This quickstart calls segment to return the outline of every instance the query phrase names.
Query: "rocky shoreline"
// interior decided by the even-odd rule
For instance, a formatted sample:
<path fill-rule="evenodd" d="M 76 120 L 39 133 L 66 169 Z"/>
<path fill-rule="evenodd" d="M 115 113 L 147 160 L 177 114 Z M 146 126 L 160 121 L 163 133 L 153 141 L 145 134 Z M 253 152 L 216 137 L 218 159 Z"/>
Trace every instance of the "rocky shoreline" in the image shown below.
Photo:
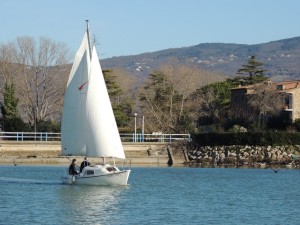
<path fill-rule="evenodd" d="M 300 156 L 300 145 L 292 146 L 288 145 L 286 146 L 218 146 L 210 147 L 212 146 L 198 147 L 195 149 L 187 151 L 188 162 L 187 163 L 191 165 L 196 164 L 203 165 L 222 166 L 226 165 L 235 166 L 262 167 L 271 166 L 276 166 L 292 168 L 300 168 L 300 159 L 296 156 Z"/>
<path fill-rule="evenodd" d="M 123 143 L 126 157 L 126 160 L 116 160 L 117 165 L 132 166 L 186 166 L 209 167 L 258 167 L 256 168 L 274 167 L 300 168 L 300 145 L 292 146 L 290 145 L 282 146 L 204 146 L 206 147 L 192 145 L 192 143 L 175 142 L 171 143 L 158 143 L 144 142 L 142 143 Z M 0 164 L 36 164 L 68 165 L 73 157 L 61 156 L 61 149 L 60 142 L 51 142 L 45 143 L 31 142 L 0 142 Z M 91 158 L 89 159 L 93 164 L 102 163 L 102 159 L 98 158 Z M 75 157 L 79 163 L 83 160 L 83 157 Z"/>

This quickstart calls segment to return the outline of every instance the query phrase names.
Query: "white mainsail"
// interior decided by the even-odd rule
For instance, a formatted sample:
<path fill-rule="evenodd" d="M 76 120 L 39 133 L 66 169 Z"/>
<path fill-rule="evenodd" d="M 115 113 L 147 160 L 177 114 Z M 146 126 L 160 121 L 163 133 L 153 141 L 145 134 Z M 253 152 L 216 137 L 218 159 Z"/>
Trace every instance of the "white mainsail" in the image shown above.
<path fill-rule="evenodd" d="M 77 52 L 75 57 L 71 71 L 69 77 L 66 89 L 64 100 L 64 104 L 62 118 L 61 133 L 62 155 L 86 155 L 86 144 L 82 133 L 84 129 L 84 120 L 85 120 L 82 108 L 85 104 L 86 98 L 86 94 L 80 92 L 78 88 L 88 80 L 88 77 L 90 65 L 90 53 L 88 41 L 88 35 L 86 31 L 80 46 Z"/>
<path fill-rule="evenodd" d="M 112 108 L 108 93 L 95 47 L 90 58 L 90 50 L 88 36 L 88 32 L 86 32 L 83 39 L 80 47 L 76 55 L 72 69 L 68 81 L 64 100 L 64 104 L 62 120 L 62 155 L 83 155 L 93 157 L 113 157 L 125 159 L 125 156 L 118 130 Z"/>

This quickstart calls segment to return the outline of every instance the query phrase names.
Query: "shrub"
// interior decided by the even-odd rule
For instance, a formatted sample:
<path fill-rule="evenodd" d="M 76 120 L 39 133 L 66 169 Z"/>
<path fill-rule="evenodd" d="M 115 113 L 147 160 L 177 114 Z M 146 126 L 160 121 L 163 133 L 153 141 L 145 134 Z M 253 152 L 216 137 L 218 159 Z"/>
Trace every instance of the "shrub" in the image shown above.
<path fill-rule="evenodd" d="M 272 145 L 270 146 L 279 145 L 300 145 L 300 133 L 278 132 L 262 132 L 242 133 L 238 133 L 232 132 L 234 133 L 198 133 L 192 135 L 192 139 L 194 144 L 202 146 L 215 146 L 246 145 L 253 145 L 261 146 Z"/>
<path fill-rule="evenodd" d="M 298 132 L 300 132 L 300 119 L 296 119 L 293 123 L 293 125 Z"/>

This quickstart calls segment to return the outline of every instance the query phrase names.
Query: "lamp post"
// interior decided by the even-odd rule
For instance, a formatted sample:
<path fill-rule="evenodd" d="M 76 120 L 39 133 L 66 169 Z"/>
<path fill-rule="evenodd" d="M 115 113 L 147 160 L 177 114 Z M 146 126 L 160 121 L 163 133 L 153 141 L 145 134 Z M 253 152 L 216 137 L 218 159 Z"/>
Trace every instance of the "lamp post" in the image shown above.
<path fill-rule="evenodd" d="M 134 134 L 134 141 L 135 143 L 137 138 L 136 135 L 136 123 L 137 113 L 134 113 L 135 121 Z"/>
<path fill-rule="evenodd" d="M 142 117 L 142 140 L 144 143 L 144 114 Z"/>

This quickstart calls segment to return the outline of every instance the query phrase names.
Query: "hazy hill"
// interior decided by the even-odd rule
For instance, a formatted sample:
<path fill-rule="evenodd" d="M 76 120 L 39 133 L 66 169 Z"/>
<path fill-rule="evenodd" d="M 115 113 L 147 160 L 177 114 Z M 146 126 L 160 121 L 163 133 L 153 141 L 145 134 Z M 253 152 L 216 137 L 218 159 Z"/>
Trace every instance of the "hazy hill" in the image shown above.
<path fill-rule="evenodd" d="M 127 70 L 136 75 L 144 76 L 149 74 L 149 72 L 159 68 L 162 64 L 177 60 L 181 63 L 189 64 L 193 64 L 212 71 L 221 72 L 230 76 L 235 75 L 237 71 L 243 64 L 247 64 L 248 56 L 255 55 L 258 61 L 263 62 L 266 69 L 268 70 L 266 74 L 276 80 L 300 79 L 300 37 L 295 37 L 266 43 L 253 45 L 237 44 L 215 43 L 205 43 L 194 46 L 188 47 L 168 49 L 155 52 L 139 54 L 138 55 L 114 57 L 101 60 L 103 68 L 122 68 Z"/>

